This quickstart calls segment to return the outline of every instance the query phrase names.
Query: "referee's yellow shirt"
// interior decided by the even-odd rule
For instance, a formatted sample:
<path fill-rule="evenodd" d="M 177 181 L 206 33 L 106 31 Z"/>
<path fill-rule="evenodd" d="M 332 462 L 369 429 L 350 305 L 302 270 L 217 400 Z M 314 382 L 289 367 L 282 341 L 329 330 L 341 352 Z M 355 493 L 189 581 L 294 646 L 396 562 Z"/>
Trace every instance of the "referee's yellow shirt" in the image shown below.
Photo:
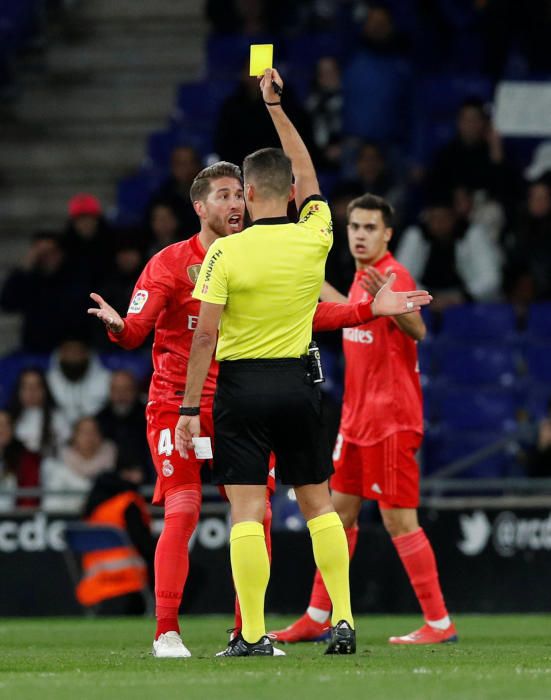
<path fill-rule="evenodd" d="M 306 352 L 312 336 L 312 321 L 324 278 L 325 262 L 332 243 L 332 224 L 329 206 L 322 197 L 315 195 L 307 199 L 301 209 L 298 223 L 292 223 L 285 217 L 261 219 L 239 234 L 234 234 L 212 244 L 203 262 L 193 295 L 196 299 L 225 306 L 222 314 L 216 356 L 219 361 L 227 360 L 299 357 Z"/>

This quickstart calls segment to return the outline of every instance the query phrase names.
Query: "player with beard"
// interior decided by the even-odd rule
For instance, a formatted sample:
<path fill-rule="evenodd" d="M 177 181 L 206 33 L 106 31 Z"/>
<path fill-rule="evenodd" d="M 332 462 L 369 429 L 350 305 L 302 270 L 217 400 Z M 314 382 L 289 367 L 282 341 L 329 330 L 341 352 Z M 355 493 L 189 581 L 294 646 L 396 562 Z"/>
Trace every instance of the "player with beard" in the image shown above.
<path fill-rule="evenodd" d="M 192 297 L 196 279 L 207 250 L 213 241 L 243 230 L 245 209 L 241 171 L 237 166 L 227 162 L 219 162 L 201 171 L 195 179 L 190 190 L 190 197 L 201 224 L 201 231 L 189 239 L 164 248 L 149 261 L 137 282 L 127 315 L 124 319 L 99 295 L 94 293 L 91 297 L 100 307 L 88 310 L 106 325 L 111 341 L 126 349 L 134 349 L 141 345 L 154 328 L 155 332 L 153 351 L 154 372 L 151 382 L 147 409 L 148 441 L 158 476 L 152 503 L 165 506 L 164 527 L 157 546 L 155 558 L 155 591 L 157 626 L 152 652 L 158 658 L 186 658 L 191 654 L 181 640 L 178 613 L 189 568 L 188 542 L 198 522 L 201 503 L 201 463 L 190 451 L 184 460 L 174 448 L 174 429 L 178 420 L 178 410 L 185 387 L 185 378 L 191 344 L 201 303 Z M 332 330 L 368 322 L 376 314 L 405 312 L 430 302 L 430 296 L 417 293 L 393 293 L 390 282 L 380 293 L 376 303 L 344 304 L 320 303 L 314 319 L 314 330 Z M 201 403 L 202 435 L 213 437 L 212 410 L 218 367 L 214 359 L 210 366 Z M 264 524 L 268 548 L 271 513 L 268 502 Z M 275 484 L 272 468 L 267 489 L 274 491 Z M 237 605 L 236 629 L 240 628 L 239 606 Z"/>
<path fill-rule="evenodd" d="M 335 472 L 331 479 L 332 500 L 345 528 L 351 557 L 355 550 L 358 533 L 358 517 L 364 499 L 377 499 L 384 526 L 389 534 L 407 574 L 425 618 L 425 625 L 410 634 L 389 638 L 392 644 L 429 644 L 457 641 L 456 629 L 449 617 L 440 586 L 437 567 L 432 547 L 418 521 L 417 510 L 419 502 L 419 469 L 415 456 L 421 444 L 423 429 L 422 398 L 418 369 L 416 342 L 423 339 L 426 331 L 421 315 L 416 312 L 411 314 L 377 319 L 365 327 L 345 328 L 343 332 L 343 347 L 345 358 L 345 389 L 341 421 L 333 456 Z M 367 194 L 352 201 L 348 207 L 348 235 L 350 251 L 355 261 L 357 271 L 347 299 L 327 284 L 321 298 L 352 303 L 372 301 L 389 276 L 394 276 L 396 289 L 411 289 L 416 285 L 409 272 L 393 258 L 387 247 L 392 235 L 393 208 L 382 198 Z M 317 571 L 308 608 L 305 614 L 287 629 L 272 633 L 274 640 L 287 643 L 322 640 L 328 634 L 331 602 L 320 574 Z"/>

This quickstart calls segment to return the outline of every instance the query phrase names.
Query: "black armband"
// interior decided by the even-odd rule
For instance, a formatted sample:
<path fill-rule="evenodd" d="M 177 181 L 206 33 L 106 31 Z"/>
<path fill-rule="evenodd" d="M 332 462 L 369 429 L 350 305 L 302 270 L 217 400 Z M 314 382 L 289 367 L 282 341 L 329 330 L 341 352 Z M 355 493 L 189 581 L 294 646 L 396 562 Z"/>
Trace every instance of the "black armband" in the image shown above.
<path fill-rule="evenodd" d="M 200 407 L 188 407 L 180 406 L 179 409 L 179 415 L 184 416 L 199 416 L 200 414 Z"/>

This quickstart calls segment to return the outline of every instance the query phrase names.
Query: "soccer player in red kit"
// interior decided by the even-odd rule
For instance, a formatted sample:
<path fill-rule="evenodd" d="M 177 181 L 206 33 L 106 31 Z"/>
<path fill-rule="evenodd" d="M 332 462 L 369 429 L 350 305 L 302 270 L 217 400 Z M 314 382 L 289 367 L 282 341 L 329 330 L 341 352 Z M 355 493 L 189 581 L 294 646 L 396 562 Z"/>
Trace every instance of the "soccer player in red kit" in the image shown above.
<path fill-rule="evenodd" d="M 178 410 L 184 389 L 187 364 L 200 304 L 192 295 L 198 273 L 209 246 L 218 238 L 240 232 L 243 227 L 245 209 L 240 168 L 230 163 L 221 162 L 204 169 L 195 179 L 190 190 L 190 196 L 201 223 L 201 231 L 188 240 L 168 246 L 149 260 L 136 285 L 125 319 L 97 294 L 90 295 L 100 307 L 88 310 L 106 325 L 111 340 L 127 350 L 139 347 L 154 328 L 153 364 L 154 368 L 146 413 L 149 445 L 158 477 L 153 502 L 165 506 L 164 527 L 157 546 L 155 558 L 155 590 L 157 626 L 154 644 L 154 655 L 161 658 L 185 658 L 191 654 L 181 640 L 178 613 L 189 568 L 188 543 L 198 521 L 201 503 L 201 463 L 191 451 L 184 460 L 174 447 L 174 429 L 178 420 Z M 379 295 L 376 304 L 363 302 L 357 305 L 321 303 L 313 323 L 316 330 L 331 330 L 364 322 L 373 316 L 373 306 L 377 314 L 405 312 L 430 302 L 429 295 L 414 291 L 406 294 L 392 292 L 392 280 Z M 218 367 L 214 359 L 210 367 L 203 394 L 201 408 L 202 433 L 213 438 L 212 409 Z M 264 529 L 269 532 L 271 513 L 268 507 Z M 268 488 L 274 490 L 273 469 Z"/>
<path fill-rule="evenodd" d="M 416 342 L 423 339 L 426 331 L 421 315 L 417 313 L 375 319 L 364 326 L 343 329 L 343 346 L 345 358 L 345 386 L 341 422 L 333 454 L 335 472 L 331 480 L 332 499 L 345 527 L 351 557 L 354 552 L 358 534 L 357 522 L 363 499 L 374 499 L 378 501 L 382 519 L 405 569 L 424 615 L 425 625 L 408 635 L 389 638 L 392 644 L 430 644 L 457 640 L 456 629 L 449 617 L 442 594 L 433 550 L 418 521 L 417 512 L 419 501 L 419 469 L 415 457 L 421 443 L 423 431 L 422 398 L 418 372 Z M 395 290 L 413 289 L 415 283 L 408 271 L 394 259 L 388 250 L 388 243 L 392 235 L 392 208 L 384 199 L 367 194 L 352 201 L 348 209 L 348 234 L 350 251 L 356 262 L 357 271 L 348 296 L 349 303 L 371 300 L 389 275 L 396 275 Z M 326 636 L 331 606 L 321 575 L 317 571 L 307 613 L 287 629 L 272 633 L 280 642 L 316 641 Z M 321 297 L 335 301 L 347 300 L 327 284 Z"/>

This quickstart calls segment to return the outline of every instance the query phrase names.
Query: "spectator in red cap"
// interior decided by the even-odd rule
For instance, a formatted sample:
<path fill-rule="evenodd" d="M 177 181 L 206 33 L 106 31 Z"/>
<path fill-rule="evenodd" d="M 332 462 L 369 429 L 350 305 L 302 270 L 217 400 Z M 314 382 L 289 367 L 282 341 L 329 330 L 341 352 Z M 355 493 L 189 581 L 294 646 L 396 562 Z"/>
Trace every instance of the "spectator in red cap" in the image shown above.
<path fill-rule="evenodd" d="M 104 218 L 101 204 L 98 198 L 88 193 L 78 193 L 69 200 L 68 207 L 69 219 L 63 241 L 67 253 L 69 265 L 79 272 L 82 276 L 92 287 L 102 280 L 104 276 L 106 262 L 109 258 L 111 238 L 110 231 Z"/>

